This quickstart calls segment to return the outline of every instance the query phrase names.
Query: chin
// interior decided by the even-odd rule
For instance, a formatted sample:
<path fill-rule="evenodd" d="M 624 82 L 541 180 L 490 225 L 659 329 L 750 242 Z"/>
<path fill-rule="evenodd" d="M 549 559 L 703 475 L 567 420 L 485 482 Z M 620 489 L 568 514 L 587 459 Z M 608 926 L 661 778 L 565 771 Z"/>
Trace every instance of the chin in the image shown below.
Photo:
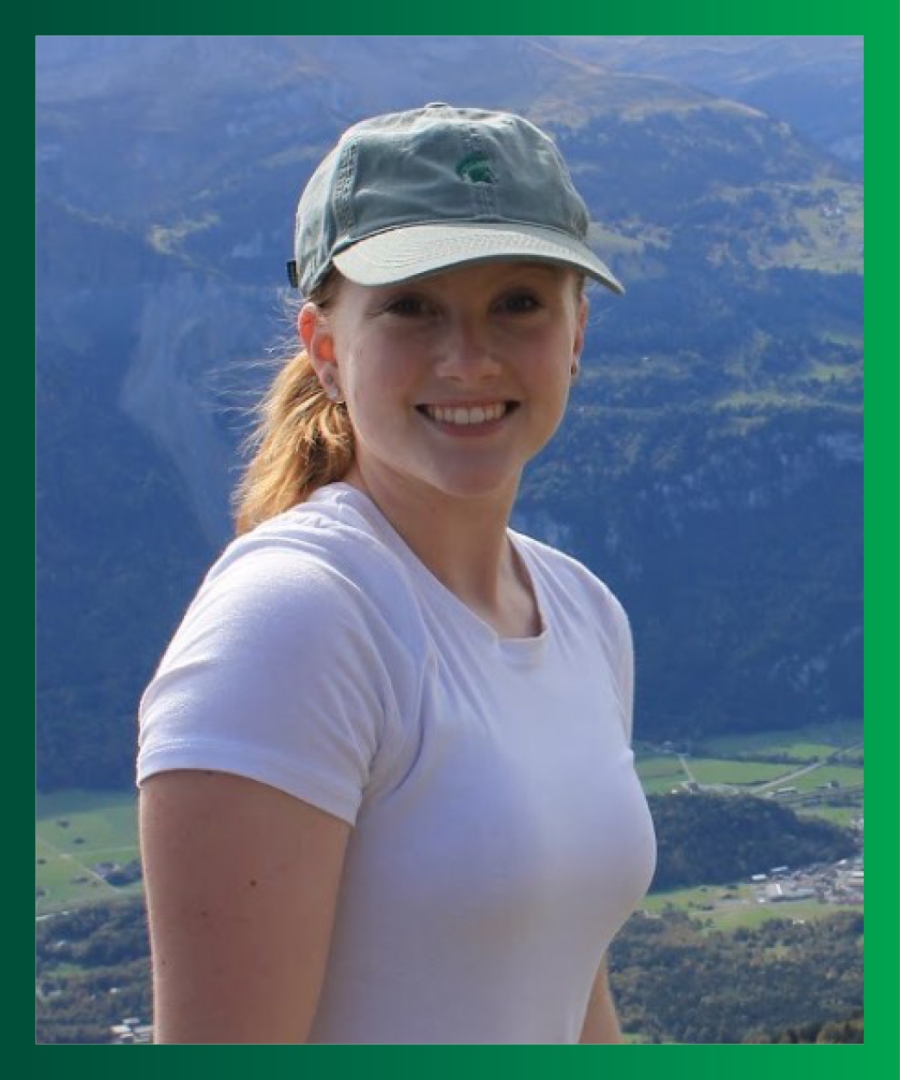
<path fill-rule="evenodd" d="M 495 498 L 505 499 L 514 494 L 518 487 L 521 472 L 511 474 L 508 470 L 503 472 L 487 469 L 461 469 L 434 474 L 423 478 L 431 487 L 448 497 L 458 499 L 475 499 L 482 500 Z"/>

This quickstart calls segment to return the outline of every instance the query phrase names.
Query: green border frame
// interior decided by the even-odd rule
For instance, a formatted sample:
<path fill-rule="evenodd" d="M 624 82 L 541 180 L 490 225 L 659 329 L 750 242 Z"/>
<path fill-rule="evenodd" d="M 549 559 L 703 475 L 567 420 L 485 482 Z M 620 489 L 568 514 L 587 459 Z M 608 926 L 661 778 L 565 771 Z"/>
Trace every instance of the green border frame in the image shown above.
<path fill-rule="evenodd" d="M 723 8 L 712 0 L 646 0 L 639 8 L 606 11 L 584 0 L 563 12 L 526 14 L 506 0 L 490 6 L 458 0 L 451 14 L 401 0 L 388 7 L 352 2 L 337 13 L 292 3 L 239 3 L 227 0 L 211 7 L 200 0 L 158 0 L 151 8 L 96 2 L 74 6 L 48 0 L 35 17 L 35 34 L 258 33 L 327 33 L 350 26 L 359 34 L 399 33 L 560 34 L 849 34 L 865 36 L 867 165 L 866 290 L 867 373 L 866 378 L 866 722 L 869 741 L 867 859 L 866 1042 L 864 1046 L 653 1046 L 606 1048 L 390 1047 L 189 1047 L 177 1049 L 164 1064 L 168 1075 L 188 1076 L 199 1067 L 215 1069 L 218 1077 L 271 1072 L 388 1073 L 394 1078 L 429 1072 L 456 1074 L 461 1067 L 474 1079 L 502 1069 L 575 1078 L 621 1071 L 631 1080 L 656 1079 L 660 1074 L 694 1080 L 718 1080 L 722 1074 L 779 1080 L 812 1074 L 819 1079 L 877 1080 L 898 1074 L 898 797 L 898 601 L 900 594 L 898 575 L 898 405 L 900 401 L 898 325 L 900 216 L 898 168 L 900 19 L 894 5 L 880 0 L 859 0 L 850 6 L 835 0 L 757 0 L 751 11 Z M 124 1068 L 135 1077 L 156 1075 L 162 1066 L 155 1060 L 112 1061 L 101 1046 L 74 1048 L 92 1077 L 115 1076 Z M 61 1047 L 36 1046 L 36 1076 L 56 1078 L 76 1066 Z M 6 1030 L 26 1038 L 30 1025 L 23 999 L 9 1010 Z M 21 935 L 26 963 L 34 963 L 25 935 Z M 19 83 L 7 75 L 9 100 Z M 14 70 L 16 47 L 8 54 Z"/>

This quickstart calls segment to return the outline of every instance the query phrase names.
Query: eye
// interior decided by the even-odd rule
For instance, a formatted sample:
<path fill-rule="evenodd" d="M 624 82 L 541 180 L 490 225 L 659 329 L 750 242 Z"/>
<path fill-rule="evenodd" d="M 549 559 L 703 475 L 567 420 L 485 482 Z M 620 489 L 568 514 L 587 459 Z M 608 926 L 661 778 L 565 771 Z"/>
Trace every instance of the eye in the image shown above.
<path fill-rule="evenodd" d="M 498 304 L 501 310 L 514 314 L 523 313 L 529 313 L 540 309 L 543 305 L 538 294 L 529 288 L 515 291 L 503 297 Z"/>
<path fill-rule="evenodd" d="M 385 304 L 383 309 L 386 313 L 401 317 L 412 318 L 425 315 L 429 310 L 424 300 L 420 297 L 409 295 L 401 295 L 391 299 Z"/>

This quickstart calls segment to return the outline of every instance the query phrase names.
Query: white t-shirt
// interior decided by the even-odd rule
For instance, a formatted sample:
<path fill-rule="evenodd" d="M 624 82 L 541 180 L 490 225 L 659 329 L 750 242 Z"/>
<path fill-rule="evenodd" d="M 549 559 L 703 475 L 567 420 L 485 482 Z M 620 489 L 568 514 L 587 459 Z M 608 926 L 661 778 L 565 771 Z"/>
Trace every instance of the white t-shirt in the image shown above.
<path fill-rule="evenodd" d="M 538 598 L 543 630 L 537 638 L 503 639 L 429 572 L 366 495 L 340 482 L 233 542 L 209 572 L 142 700 L 138 782 L 164 769 L 199 768 L 241 774 L 277 787 L 352 823 L 327 973 L 311 1042 L 340 1044 L 561 1044 L 578 1042 L 594 977 L 608 944 L 647 890 L 656 858 L 653 828 L 630 750 L 633 673 L 631 639 L 625 613 L 607 588 L 580 563 L 534 540 L 509 532 Z"/>

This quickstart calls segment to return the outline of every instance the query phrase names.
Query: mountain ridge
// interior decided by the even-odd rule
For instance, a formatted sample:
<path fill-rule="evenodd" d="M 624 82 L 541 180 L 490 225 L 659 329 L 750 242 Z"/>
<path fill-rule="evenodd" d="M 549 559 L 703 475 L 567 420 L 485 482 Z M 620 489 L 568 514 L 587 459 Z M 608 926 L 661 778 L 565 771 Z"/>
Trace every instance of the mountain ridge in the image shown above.
<path fill-rule="evenodd" d="M 598 246 L 629 287 L 621 301 L 595 292 L 583 372 L 558 440 L 526 470 L 516 520 L 580 557 L 619 592 L 632 616 L 641 674 L 638 727 L 648 735 L 799 723 L 823 715 L 861 716 L 862 188 L 850 165 L 800 137 L 778 116 L 661 77 L 619 73 L 579 57 L 559 59 L 554 39 L 330 39 L 67 40 L 38 47 L 37 173 L 38 215 L 39 778 L 44 787 L 129 784 L 137 698 L 204 568 L 229 535 L 227 495 L 235 480 L 246 407 L 291 329 L 284 275 L 297 191 L 345 121 L 371 109 L 422 104 L 423 82 L 474 103 L 480 90 L 544 123 L 557 137 L 596 218 Z M 192 57 L 202 93 L 172 77 Z M 78 55 L 87 80 L 82 93 L 68 66 Z M 164 94 L 154 103 L 145 90 L 165 73 Z M 86 619 L 100 638 L 72 631 Z M 151 57 L 143 71 L 132 49 Z"/>

